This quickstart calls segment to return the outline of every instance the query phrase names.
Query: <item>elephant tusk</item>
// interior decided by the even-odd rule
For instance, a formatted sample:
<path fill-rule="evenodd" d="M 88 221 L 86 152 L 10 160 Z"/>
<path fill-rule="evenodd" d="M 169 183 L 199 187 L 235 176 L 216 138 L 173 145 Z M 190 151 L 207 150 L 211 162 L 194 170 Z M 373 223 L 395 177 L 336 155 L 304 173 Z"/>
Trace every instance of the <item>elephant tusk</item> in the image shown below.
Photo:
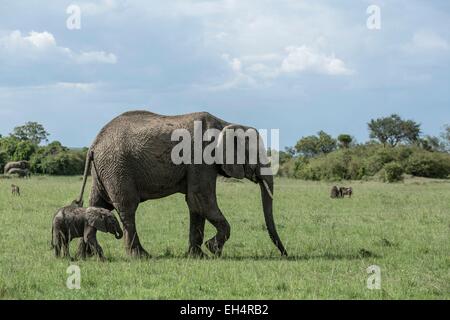
<path fill-rule="evenodd" d="M 269 187 L 266 181 L 264 180 L 262 180 L 264 186 L 268 194 L 273 201 L 273 196 L 272 192 L 271 192 Z"/>

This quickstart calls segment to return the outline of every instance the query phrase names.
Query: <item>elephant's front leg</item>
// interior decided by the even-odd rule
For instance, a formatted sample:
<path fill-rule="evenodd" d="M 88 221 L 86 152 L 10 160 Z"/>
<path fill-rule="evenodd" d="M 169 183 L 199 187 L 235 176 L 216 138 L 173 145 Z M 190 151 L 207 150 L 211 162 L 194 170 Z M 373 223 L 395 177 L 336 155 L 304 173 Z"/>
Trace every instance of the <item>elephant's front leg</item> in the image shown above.
<path fill-rule="evenodd" d="M 222 254 L 223 246 L 230 236 L 230 225 L 218 207 L 214 194 L 212 195 L 207 192 L 203 193 L 197 193 L 188 194 L 187 199 L 190 210 L 195 209 L 196 212 L 201 212 L 201 215 L 205 217 L 216 229 L 217 231 L 216 235 L 205 243 L 206 246 L 214 255 L 219 256 Z M 197 241 L 201 238 L 197 236 Z"/>
<path fill-rule="evenodd" d="M 205 221 L 205 217 L 193 211 L 190 211 L 190 219 L 189 242 L 189 250 L 188 255 L 201 258 L 206 257 L 202 250 L 201 247 L 203 243 L 204 235 Z"/>
<path fill-rule="evenodd" d="M 97 230 L 91 226 L 87 226 L 85 229 L 83 239 L 85 243 L 86 247 L 90 247 L 93 252 L 98 255 L 101 260 L 105 260 L 103 252 L 103 250 L 99 244 L 96 238 L 96 234 Z"/>
<path fill-rule="evenodd" d="M 212 210 L 207 213 L 207 218 L 210 223 L 216 228 L 217 232 L 215 236 L 207 241 L 206 241 L 205 245 L 213 254 L 217 256 L 221 256 L 224 244 L 229 239 L 230 235 L 230 226 L 228 222 L 221 212 L 217 207 L 216 209 Z"/>

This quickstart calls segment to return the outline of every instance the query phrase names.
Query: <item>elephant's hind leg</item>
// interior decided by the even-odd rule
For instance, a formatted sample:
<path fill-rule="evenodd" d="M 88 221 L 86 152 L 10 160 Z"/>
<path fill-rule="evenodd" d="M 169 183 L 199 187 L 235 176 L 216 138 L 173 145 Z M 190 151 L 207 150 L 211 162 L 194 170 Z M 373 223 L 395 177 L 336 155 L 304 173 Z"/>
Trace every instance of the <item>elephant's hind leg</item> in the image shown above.
<path fill-rule="evenodd" d="M 127 204 L 115 203 L 114 205 L 116 209 L 119 213 L 120 218 L 123 224 L 124 232 L 124 237 L 126 252 L 130 255 L 134 257 L 143 258 L 150 258 L 149 254 L 142 246 L 140 242 L 136 227 L 135 220 L 135 214 L 139 203 L 131 203 Z"/>

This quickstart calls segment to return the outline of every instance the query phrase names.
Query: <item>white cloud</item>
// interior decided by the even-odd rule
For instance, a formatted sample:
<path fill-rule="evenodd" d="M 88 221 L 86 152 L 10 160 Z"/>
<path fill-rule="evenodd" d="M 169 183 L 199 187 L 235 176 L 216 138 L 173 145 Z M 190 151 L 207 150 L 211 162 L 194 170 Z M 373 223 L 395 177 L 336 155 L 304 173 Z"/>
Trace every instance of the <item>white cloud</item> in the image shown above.
<path fill-rule="evenodd" d="M 236 58 L 231 58 L 229 54 L 223 54 L 222 57 L 228 64 L 233 73 L 232 79 L 225 82 L 225 83 L 215 86 L 210 86 L 209 89 L 215 91 L 226 90 L 234 88 L 240 86 L 255 86 L 255 80 L 249 75 L 245 74 L 242 70 L 242 63 L 240 59 Z"/>
<path fill-rule="evenodd" d="M 28 35 L 23 35 L 19 30 L 15 30 L 5 36 L 0 37 L 0 56 L 3 55 L 3 59 L 20 60 L 22 59 L 41 60 L 52 58 L 55 62 L 55 58 L 59 58 L 72 61 L 81 64 L 96 63 L 113 64 L 117 63 L 117 58 L 114 54 L 101 51 L 91 51 L 78 53 L 69 48 L 58 46 L 55 37 L 50 33 L 46 31 L 40 32 L 31 31 Z"/>
<path fill-rule="evenodd" d="M 56 47 L 56 41 L 54 37 L 51 33 L 45 32 L 40 33 L 34 31 L 30 32 L 28 36 L 22 36 L 20 31 L 17 30 L 12 32 L 8 35 L 0 38 L 0 49 L 11 52 L 30 50 L 43 50 L 50 49 Z"/>
<path fill-rule="evenodd" d="M 232 79 L 220 86 L 215 86 L 214 89 L 229 89 L 238 86 L 247 86 L 266 85 L 284 74 L 289 74 L 312 73 L 333 76 L 345 76 L 353 74 L 355 72 L 348 68 L 342 59 L 336 58 L 334 54 L 327 55 L 317 50 L 307 46 L 290 46 L 285 49 L 285 55 L 272 53 L 257 55 L 248 55 L 241 58 L 232 57 L 228 54 L 223 54 L 222 57 L 228 64 L 233 74 Z"/>
<path fill-rule="evenodd" d="M 34 46 L 39 49 L 44 49 L 49 47 L 56 46 L 56 42 L 54 36 L 51 34 L 47 32 L 42 32 L 42 33 L 31 31 L 33 32 L 30 32 L 29 36 L 23 38 L 24 41 L 30 43 Z M 15 36 L 15 38 L 19 40 L 20 42 L 20 32 L 16 31 Z"/>
<path fill-rule="evenodd" d="M 291 46 L 286 48 L 287 56 L 283 60 L 281 66 L 281 71 L 286 73 L 303 72 L 308 72 L 331 75 L 349 75 L 353 73 L 353 71 L 347 68 L 345 64 L 342 60 L 335 57 L 334 54 L 330 55 L 326 55 L 311 48 L 306 46 L 295 47 Z"/>

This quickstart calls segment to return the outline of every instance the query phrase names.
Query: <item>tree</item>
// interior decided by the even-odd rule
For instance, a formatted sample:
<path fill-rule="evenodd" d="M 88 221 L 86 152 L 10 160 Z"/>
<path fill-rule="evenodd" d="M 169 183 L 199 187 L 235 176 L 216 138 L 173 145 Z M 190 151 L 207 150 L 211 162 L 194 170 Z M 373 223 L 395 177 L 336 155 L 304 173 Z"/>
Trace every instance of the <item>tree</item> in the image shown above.
<path fill-rule="evenodd" d="M 296 152 L 296 149 L 293 147 L 285 147 L 285 153 L 289 155 L 291 158 L 295 156 Z"/>
<path fill-rule="evenodd" d="M 55 141 L 45 146 L 39 147 L 37 151 L 33 155 L 30 160 L 31 170 L 36 173 L 56 175 L 69 175 L 82 174 L 84 169 L 84 165 L 86 154 L 88 149 L 75 150 L 64 147 L 59 141 Z"/>
<path fill-rule="evenodd" d="M 331 152 L 335 150 L 337 144 L 336 140 L 331 137 L 330 135 L 323 131 L 319 131 L 316 136 L 308 136 L 304 137 L 298 141 L 295 147 L 296 151 L 305 157 L 309 158 L 310 157 L 314 157 L 320 154 L 326 154 Z"/>
<path fill-rule="evenodd" d="M 418 142 L 419 146 L 425 150 L 430 151 L 445 151 L 445 146 L 443 142 L 437 137 L 428 135 L 423 138 L 420 138 Z"/>
<path fill-rule="evenodd" d="M 353 139 L 351 135 L 347 134 L 340 134 L 337 139 L 339 143 L 340 148 L 348 149 L 353 141 Z"/>
<path fill-rule="evenodd" d="M 319 143 L 318 147 L 321 153 L 327 154 L 335 150 L 336 150 L 337 145 L 337 141 L 330 135 L 323 131 L 318 132 L 319 139 Z"/>
<path fill-rule="evenodd" d="M 0 139 L 0 150 L 1 150 L 7 155 L 8 159 L 8 161 L 13 158 L 15 152 L 20 141 L 17 138 L 13 137 L 5 137 Z"/>
<path fill-rule="evenodd" d="M 27 122 L 25 125 L 16 127 L 11 134 L 11 136 L 19 140 L 24 141 L 31 141 L 33 144 L 38 145 L 42 142 L 47 142 L 49 134 L 42 125 L 36 122 Z"/>
<path fill-rule="evenodd" d="M 297 143 L 295 147 L 296 151 L 300 154 L 306 157 L 313 157 L 319 154 L 318 148 L 319 138 L 316 136 L 305 136 L 307 137 L 302 137 Z"/>
<path fill-rule="evenodd" d="M 441 134 L 441 138 L 443 141 L 442 140 L 443 147 L 447 152 L 450 151 L 450 125 L 446 125 L 444 126 L 444 130 Z"/>
<path fill-rule="evenodd" d="M 31 156 L 36 152 L 37 146 L 38 145 L 36 145 L 30 141 L 20 141 L 17 145 L 16 149 L 11 159 L 12 161 L 30 160 Z"/>
<path fill-rule="evenodd" d="M 413 144 L 417 143 L 419 141 L 420 133 L 421 133 L 420 124 L 417 123 L 411 120 L 405 120 L 407 121 L 402 121 L 401 126 L 402 133 L 403 135 L 402 139 L 405 140 L 410 143 Z"/>
<path fill-rule="evenodd" d="M 400 142 L 405 141 L 412 143 L 417 142 L 420 136 L 420 124 L 417 123 L 411 120 L 403 120 L 400 116 L 396 114 L 392 114 L 391 116 L 377 119 L 373 119 L 368 123 L 368 127 L 370 132 L 370 138 L 379 140 L 385 147 L 388 144 L 393 147 L 397 146 Z"/>
<path fill-rule="evenodd" d="M 286 163 L 292 159 L 294 157 L 289 153 L 284 151 L 280 151 L 278 152 L 279 160 L 279 164 L 282 165 Z"/>

